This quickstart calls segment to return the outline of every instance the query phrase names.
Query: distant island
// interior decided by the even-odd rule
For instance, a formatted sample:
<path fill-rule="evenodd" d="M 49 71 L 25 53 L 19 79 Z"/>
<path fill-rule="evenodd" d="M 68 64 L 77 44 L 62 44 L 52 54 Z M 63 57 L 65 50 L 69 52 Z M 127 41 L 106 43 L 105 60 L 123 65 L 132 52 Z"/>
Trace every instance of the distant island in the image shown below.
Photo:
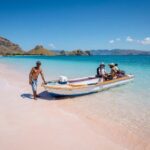
<path fill-rule="evenodd" d="M 108 49 L 103 50 L 99 49 L 100 50 L 84 50 L 84 51 L 80 49 L 67 51 L 65 50 L 49 50 L 45 48 L 41 45 L 38 45 L 34 48 L 28 51 L 24 51 L 19 45 L 14 43 L 7 39 L 3 37 L 0 37 L 0 55 L 4 56 L 15 55 L 35 55 L 52 56 L 58 56 L 56 55 L 65 56 L 84 56 L 101 55 L 150 55 L 150 51 L 135 50 L 129 49 L 118 49 L 106 50 Z"/>

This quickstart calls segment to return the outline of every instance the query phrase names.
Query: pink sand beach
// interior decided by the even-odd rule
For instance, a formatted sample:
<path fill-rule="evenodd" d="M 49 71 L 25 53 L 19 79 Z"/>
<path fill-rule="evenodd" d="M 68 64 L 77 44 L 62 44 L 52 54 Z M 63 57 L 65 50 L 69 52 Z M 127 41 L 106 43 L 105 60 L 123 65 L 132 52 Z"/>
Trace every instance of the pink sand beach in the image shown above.
<path fill-rule="evenodd" d="M 0 67 L 0 121 L 0 149 L 3 150 L 70 150 L 150 150 L 150 141 L 147 136 L 145 139 L 139 135 L 130 131 L 128 128 L 120 124 L 105 117 L 92 117 L 87 114 L 81 109 L 77 109 L 73 107 L 67 105 L 67 102 L 72 100 L 71 98 L 66 99 L 56 100 L 53 98 L 45 97 L 45 99 L 41 98 L 36 101 L 31 98 L 31 88 L 28 83 L 28 76 L 22 73 L 12 69 L 9 66 L 1 64 Z M 78 97 L 73 100 L 75 101 L 82 99 L 84 97 Z M 45 90 L 41 88 L 39 83 L 39 92 Z M 91 98 L 92 96 L 88 97 Z"/>

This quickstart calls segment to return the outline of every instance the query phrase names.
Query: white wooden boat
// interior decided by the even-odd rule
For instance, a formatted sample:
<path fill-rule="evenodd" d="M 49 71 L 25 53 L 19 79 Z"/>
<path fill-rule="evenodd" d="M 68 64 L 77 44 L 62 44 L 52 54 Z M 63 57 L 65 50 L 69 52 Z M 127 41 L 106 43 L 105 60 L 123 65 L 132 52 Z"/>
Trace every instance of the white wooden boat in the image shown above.
<path fill-rule="evenodd" d="M 123 77 L 107 81 L 101 82 L 100 83 L 100 79 L 95 77 L 87 77 L 81 78 L 70 80 L 65 84 L 60 84 L 57 79 L 57 81 L 53 81 L 49 82 L 45 85 L 42 85 L 46 90 L 52 94 L 53 94 L 57 96 L 76 96 L 88 94 L 95 93 L 104 90 L 121 85 L 125 84 L 133 80 L 134 78 L 134 76 L 132 75 L 126 75 Z"/>

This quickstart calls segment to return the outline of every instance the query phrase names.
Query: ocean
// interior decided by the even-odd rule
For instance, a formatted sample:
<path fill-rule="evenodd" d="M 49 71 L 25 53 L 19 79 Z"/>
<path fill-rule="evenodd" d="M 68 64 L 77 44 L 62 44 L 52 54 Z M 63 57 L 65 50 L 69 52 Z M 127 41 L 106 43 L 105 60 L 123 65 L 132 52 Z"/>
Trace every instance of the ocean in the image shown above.
<path fill-rule="evenodd" d="M 129 128 L 132 132 L 139 133 L 143 137 L 150 137 L 150 56 L 54 56 L 50 57 L 46 56 L 10 56 L 8 57 L 0 57 L 0 63 L 7 64 L 13 68 L 19 71 L 24 73 L 28 78 L 28 74 L 30 70 L 35 64 L 36 61 L 39 60 L 42 62 L 42 66 L 45 77 L 47 81 L 55 79 L 58 79 L 60 75 L 68 76 L 66 77 L 70 78 L 92 76 L 96 74 L 96 69 L 102 61 L 106 64 L 106 68 L 107 72 L 110 72 L 109 68 L 107 64 L 112 63 L 117 63 L 120 69 L 125 71 L 127 73 L 136 75 L 134 82 L 118 87 L 94 94 L 75 98 L 67 100 L 68 99 L 63 99 L 60 103 L 64 102 L 69 107 L 84 111 L 88 116 L 92 116 L 108 118 L 125 126 Z"/>

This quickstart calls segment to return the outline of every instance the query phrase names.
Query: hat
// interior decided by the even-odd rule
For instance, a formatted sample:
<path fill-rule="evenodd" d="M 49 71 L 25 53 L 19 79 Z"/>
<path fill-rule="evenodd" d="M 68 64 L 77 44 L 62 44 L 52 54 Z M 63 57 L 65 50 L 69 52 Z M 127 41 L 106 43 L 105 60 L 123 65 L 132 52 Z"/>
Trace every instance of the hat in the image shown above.
<path fill-rule="evenodd" d="M 41 65 L 41 62 L 39 61 L 36 62 L 37 65 Z"/>
<path fill-rule="evenodd" d="M 115 66 L 115 64 L 114 63 L 110 63 L 109 66 Z"/>
<path fill-rule="evenodd" d="M 101 66 L 105 66 L 104 62 L 103 62 L 99 65 Z"/>

